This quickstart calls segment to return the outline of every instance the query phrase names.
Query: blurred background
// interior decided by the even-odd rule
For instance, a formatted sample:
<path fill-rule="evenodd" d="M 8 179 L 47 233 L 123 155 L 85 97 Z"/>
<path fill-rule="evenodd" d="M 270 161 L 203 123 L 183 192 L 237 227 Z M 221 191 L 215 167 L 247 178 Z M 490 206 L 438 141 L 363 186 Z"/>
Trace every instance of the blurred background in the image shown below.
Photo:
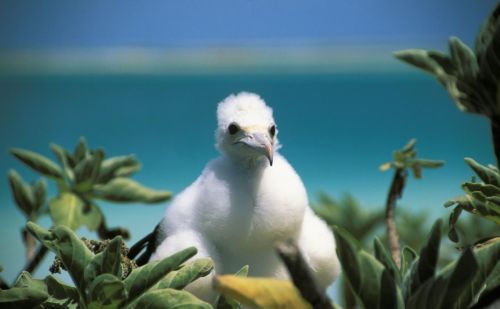
<path fill-rule="evenodd" d="M 215 111 L 217 103 L 233 92 L 250 91 L 260 94 L 273 109 L 283 147 L 281 151 L 301 175 L 313 204 L 321 204 L 320 191 L 336 200 L 349 193 L 363 209 L 374 210 L 383 208 L 392 173 L 377 170 L 380 164 L 391 160 L 392 151 L 401 147 L 411 138 L 416 138 L 419 157 L 446 161 L 444 168 L 424 171 L 422 180 L 409 179 L 400 207 L 421 217 L 416 227 L 428 226 L 437 218 L 450 214 L 442 206 L 445 201 L 461 194 L 460 184 L 473 175 L 462 159 L 468 155 L 483 164 L 494 163 L 488 122 L 485 118 L 461 113 L 436 80 L 392 58 L 392 51 L 410 48 L 446 50 L 448 37 L 455 34 L 471 47 L 481 23 L 495 4 L 496 0 L 346 1 L 264 1 L 230 0 L 208 1 L 120 1 L 50 2 L 5 0 L 0 2 L 0 170 L 5 174 L 13 167 L 29 182 L 39 177 L 8 154 L 9 147 L 25 148 L 50 156 L 49 142 L 54 142 L 72 149 L 82 135 L 92 148 L 104 147 L 109 156 L 134 153 L 144 166 L 134 178 L 149 187 L 179 192 L 196 178 L 208 160 L 218 155 L 214 147 Z M 26 220 L 15 207 L 6 178 L 0 185 L 0 264 L 5 268 L 1 275 L 10 283 L 24 265 L 24 249 L 19 232 Z M 101 203 L 109 225 L 128 227 L 131 233 L 130 245 L 150 232 L 161 218 L 167 205 L 117 205 Z M 34 275 L 40 277 L 46 275 L 50 257 Z M 90 238 L 96 236 L 83 228 L 77 232 Z M 50 226 L 50 220 L 46 217 L 40 224 Z"/>

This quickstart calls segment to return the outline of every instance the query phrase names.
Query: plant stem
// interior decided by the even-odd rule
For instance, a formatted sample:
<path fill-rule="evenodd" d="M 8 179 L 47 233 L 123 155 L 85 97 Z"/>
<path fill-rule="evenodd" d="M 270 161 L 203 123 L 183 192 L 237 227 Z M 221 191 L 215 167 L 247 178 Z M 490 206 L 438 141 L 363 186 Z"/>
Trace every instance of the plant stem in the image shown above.
<path fill-rule="evenodd" d="M 0 290 L 4 289 L 2 290 L 8 289 L 10 288 L 8 284 L 3 280 L 4 279 L 0 277 Z"/>
<path fill-rule="evenodd" d="M 32 235 L 30 234 L 26 228 L 23 228 L 21 232 L 22 236 L 26 249 L 26 260 L 29 261 L 33 259 L 36 245 L 36 238 Z"/>
<path fill-rule="evenodd" d="M 395 212 L 396 202 L 402 195 L 405 184 L 406 177 L 406 173 L 404 169 L 397 168 L 394 175 L 390 188 L 387 199 L 386 204 L 386 216 L 385 216 L 387 228 L 387 235 L 390 249 L 392 257 L 396 265 L 400 268 L 401 262 L 401 257 L 399 240 L 399 236 L 396 225 L 395 220 Z"/>
<path fill-rule="evenodd" d="M 127 229 L 119 227 L 109 229 L 107 226 L 106 221 L 104 217 L 102 217 L 102 219 L 101 223 L 98 228 L 97 233 L 100 239 L 104 240 L 108 239 L 112 239 L 116 236 L 122 236 L 123 239 L 128 240 L 130 237 L 129 231 Z"/>
<path fill-rule="evenodd" d="M 493 143 L 494 150 L 497 162 L 497 165 L 500 169 L 500 116 L 491 116 L 490 121 L 492 135 Z"/>
<path fill-rule="evenodd" d="M 36 253 L 32 259 L 28 262 L 24 268 L 24 271 L 31 273 L 37 268 L 45 256 L 47 254 L 48 250 L 45 246 L 41 245 L 40 245 Z"/>
<path fill-rule="evenodd" d="M 292 241 L 280 242 L 276 244 L 276 248 L 280 257 L 286 266 L 294 284 L 300 292 L 303 298 L 311 304 L 313 308 L 326 308 L 331 309 L 332 306 L 330 301 L 324 292 L 319 291 L 309 272 L 307 265 L 302 256 L 296 244 Z"/>

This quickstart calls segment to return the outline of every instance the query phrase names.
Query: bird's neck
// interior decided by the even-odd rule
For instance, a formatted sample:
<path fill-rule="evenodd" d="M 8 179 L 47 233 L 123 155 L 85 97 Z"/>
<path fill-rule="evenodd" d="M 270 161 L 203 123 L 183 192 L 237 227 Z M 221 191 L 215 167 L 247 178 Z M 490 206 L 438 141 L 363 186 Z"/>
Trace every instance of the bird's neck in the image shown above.
<path fill-rule="evenodd" d="M 229 158 L 234 165 L 238 168 L 244 170 L 248 172 L 261 172 L 270 167 L 269 161 L 264 157 L 263 156 L 259 157 L 252 157 L 248 156 L 250 157 L 229 157 Z"/>

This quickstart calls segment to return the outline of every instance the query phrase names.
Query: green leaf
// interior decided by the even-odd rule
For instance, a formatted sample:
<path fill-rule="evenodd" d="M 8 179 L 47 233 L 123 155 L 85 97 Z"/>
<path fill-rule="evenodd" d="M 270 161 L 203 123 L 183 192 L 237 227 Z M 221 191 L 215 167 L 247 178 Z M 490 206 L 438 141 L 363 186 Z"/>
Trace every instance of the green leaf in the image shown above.
<path fill-rule="evenodd" d="M 27 229 L 45 246 L 56 254 L 61 259 L 63 264 L 68 271 L 75 284 L 81 293 L 85 293 L 84 276 L 84 270 L 88 263 L 90 263 L 94 255 L 76 235 L 67 226 L 57 226 L 51 230 L 47 230 L 32 222 L 27 222 Z"/>
<path fill-rule="evenodd" d="M 37 306 L 43 303 L 48 297 L 47 293 L 41 291 L 37 289 L 22 287 L 23 288 L 14 287 L 7 290 L 0 290 L 0 307 L 6 309 L 11 308 L 15 309 L 20 308 L 32 308 Z"/>
<path fill-rule="evenodd" d="M 438 168 L 443 166 L 444 165 L 444 161 L 436 160 L 418 159 L 415 159 L 411 162 L 413 162 L 413 164 L 418 166 L 422 168 Z"/>
<path fill-rule="evenodd" d="M 118 278 L 108 273 L 104 273 L 95 278 L 88 288 L 87 300 L 89 309 L 97 309 L 104 308 L 108 309 L 121 308 L 123 304 L 127 299 L 127 292 L 124 283 Z"/>
<path fill-rule="evenodd" d="M 425 281 L 433 277 L 436 269 L 441 236 L 441 229 L 442 221 L 438 220 L 434 223 L 428 241 L 420 251 L 420 256 L 411 264 L 410 271 L 406 276 L 404 280 L 404 298 L 407 299 L 416 292 Z"/>
<path fill-rule="evenodd" d="M 441 276 L 447 278 L 446 290 L 441 293 L 442 297 L 441 308 L 452 308 L 469 307 L 465 304 L 459 304 L 460 297 L 468 288 L 479 267 L 473 254 L 470 249 L 466 249 L 461 256 L 449 276 L 445 271 Z"/>
<path fill-rule="evenodd" d="M 495 9 L 491 13 L 488 18 L 484 21 L 478 34 L 476 37 L 475 48 L 475 52 L 479 61 L 481 61 L 485 56 L 486 52 L 492 41 L 495 36 L 497 30 L 500 23 L 500 3 L 497 3 Z"/>
<path fill-rule="evenodd" d="M 461 293 L 457 303 L 461 304 L 461 308 L 468 308 L 474 304 L 480 296 L 482 292 L 490 289 L 494 284 L 498 284 L 498 277 L 494 278 L 498 273 L 500 262 L 500 241 L 496 241 L 473 251 L 478 268 L 472 280 L 470 280 L 467 288 Z"/>
<path fill-rule="evenodd" d="M 73 156 L 75 163 L 75 165 L 82 161 L 88 154 L 88 149 L 86 141 L 84 137 L 81 137 L 79 141 L 79 142 L 75 148 Z"/>
<path fill-rule="evenodd" d="M 63 167 L 63 170 L 66 176 L 70 181 L 74 181 L 74 174 L 72 169 L 76 165 L 72 156 L 66 149 L 56 144 L 52 143 L 51 142 L 50 147 L 51 149 Z"/>
<path fill-rule="evenodd" d="M 451 59 L 457 69 L 459 76 L 466 76 L 475 77 L 479 70 L 479 68 L 474 52 L 457 37 L 450 37 L 449 42 L 449 46 Z"/>
<path fill-rule="evenodd" d="M 449 65 L 445 66 L 442 64 L 449 62 L 447 57 L 438 52 L 422 50 L 423 49 L 409 49 L 395 52 L 394 56 L 398 59 L 421 69 L 425 71 L 434 75 L 442 85 L 447 85 L 449 78 L 448 73 L 450 69 Z"/>
<path fill-rule="evenodd" d="M 338 227 L 334 227 L 334 232 L 337 246 L 336 250 L 344 273 L 350 284 L 354 293 L 358 296 L 365 308 L 377 308 L 380 302 L 380 286 L 381 278 L 384 266 L 372 256 L 363 250 L 358 242 L 346 231 Z"/>
<path fill-rule="evenodd" d="M 33 279 L 28 272 L 23 271 L 15 283 L 15 288 L 28 288 L 38 290 L 39 292 L 48 294 L 48 298 L 43 303 L 42 308 L 76 308 L 80 297 L 77 289 L 73 287 L 68 286 L 61 282 L 55 277 L 51 275 L 46 277 L 44 280 Z"/>
<path fill-rule="evenodd" d="M 413 262 L 418 256 L 416 252 L 411 248 L 407 246 L 404 246 L 402 250 L 401 259 L 401 276 L 405 276 L 407 272 L 410 268 Z"/>
<path fill-rule="evenodd" d="M 208 309 L 213 307 L 212 306 L 200 300 L 191 294 L 185 291 L 180 291 L 172 289 L 163 289 L 159 290 L 150 291 L 141 296 L 138 300 L 134 305 L 133 308 L 154 308 L 159 309 L 182 308 L 204 308 Z"/>
<path fill-rule="evenodd" d="M 30 186 L 25 183 L 21 177 L 15 170 L 10 170 L 8 176 L 12 194 L 16 203 L 18 207 L 26 216 L 26 217 L 30 218 L 36 210 L 35 199 L 34 194 Z"/>
<path fill-rule="evenodd" d="M 468 290 L 471 281 L 477 270 L 477 264 L 471 250 L 467 249 L 461 256 L 458 261 L 450 264 L 436 277 L 430 278 L 407 300 L 407 309 L 430 308 L 469 308 L 466 305 L 460 302 L 460 295 Z"/>
<path fill-rule="evenodd" d="M 240 309 L 241 305 L 236 299 L 220 294 L 217 298 L 215 304 L 215 308 L 220 309 Z M 248 275 L 249 269 L 249 265 L 245 265 L 239 270 L 235 273 L 235 276 L 242 277 L 247 277 Z"/>
<path fill-rule="evenodd" d="M 46 157 L 34 152 L 22 149 L 17 148 L 13 148 L 9 150 L 11 154 L 37 172 L 38 172 L 45 176 L 57 179 L 63 179 L 62 172 L 59 166 L 51 160 Z"/>
<path fill-rule="evenodd" d="M 377 237 L 375 237 L 374 242 L 374 254 L 377 260 L 384 265 L 388 273 L 394 281 L 399 285 L 401 281 L 401 275 L 399 270 L 391 256 L 383 245 Z"/>
<path fill-rule="evenodd" d="M 404 304 L 400 290 L 397 286 L 393 276 L 390 271 L 386 267 L 382 273 L 380 285 L 380 293 L 379 304 L 378 308 L 389 309 L 405 309 Z"/>
<path fill-rule="evenodd" d="M 449 229 L 448 236 L 450 240 L 454 242 L 458 242 L 459 241 L 459 237 L 456 228 L 456 224 L 460 215 L 462 211 L 462 207 L 458 206 L 456 207 L 455 207 L 450 215 L 449 220 Z"/>
<path fill-rule="evenodd" d="M 78 185 L 74 188 L 80 192 L 87 192 L 92 188 L 92 184 L 96 181 L 99 174 L 100 166 L 105 154 L 102 149 L 98 149 L 91 154 L 82 159 L 76 166 L 74 170 L 75 174 L 75 180 Z"/>
<path fill-rule="evenodd" d="M 102 214 L 96 206 L 92 204 L 86 204 L 77 196 L 68 192 L 64 192 L 59 196 L 49 201 L 49 211 L 54 225 L 63 225 L 67 226 L 73 230 L 76 230 L 83 225 L 87 225 L 88 229 L 92 231 L 97 229 L 102 220 Z"/>
<path fill-rule="evenodd" d="M 116 178 L 103 185 L 96 185 L 94 188 L 94 197 L 110 201 L 126 203 L 129 202 L 156 203 L 162 202 L 167 200 L 171 197 L 171 193 L 166 191 L 156 191 L 145 187 L 132 179 L 124 178 Z"/>
<path fill-rule="evenodd" d="M 100 172 L 98 178 L 98 183 L 104 184 L 108 182 L 112 179 L 116 177 L 127 177 L 140 169 L 141 165 L 139 161 L 132 155 L 128 155 L 126 156 L 119 156 L 110 158 L 103 161 L 101 167 Z"/>
<path fill-rule="evenodd" d="M 34 197 L 35 205 L 35 210 L 38 212 L 45 204 L 46 199 L 47 195 L 47 184 L 45 180 L 46 179 L 41 178 L 32 185 L 32 189 Z"/>
<path fill-rule="evenodd" d="M 484 166 L 480 164 L 471 158 L 465 158 L 464 160 L 477 175 L 485 184 L 491 184 L 496 186 L 500 186 L 500 174 L 495 169 Z"/>
<path fill-rule="evenodd" d="M 116 236 L 108 245 L 103 251 L 93 257 L 89 264 L 85 267 L 84 276 L 85 283 L 87 286 L 98 276 L 102 274 L 110 274 L 116 277 L 120 278 L 122 277 L 121 260 L 121 248 L 123 243 L 120 236 Z"/>
<path fill-rule="evenodd" d="M 77 308 L 80 298 L 79 292 L 76 288 L 67 285 L 62 282 L 53 275 L 46 276 L 45 282 L 47 287 L 47 290 L 50 296 L 48 302 L 58 304 L 66 308 Z"/>
<path fill-rule="evenodd" d="M 214 267 L 212 259 L 208 258 L 201 258 L 188 263 L 180 268 L 180 270 L 172 271 L 165 276 L 158 284 L 157 288 L 161 289 L 166 288 L 178 289 L 178 290 L 182 289 L 190 283 L 201 277 L 205 277 L 211 272 Z"/>
<path fill-rule="evenodd" d="M 154 285 L 159 281 L 167 274 L 171 271 L 174 270 L 187 260 L 196 254 L 197 252 L 196 248 L 191 247 L 186 249 L 185 249 L 159 261 L 154 261 L 133 270 L 130 274 L 124 281 L 124 283 L 129 295 L 129 302 L 132 301 L 145 291 Z"/>

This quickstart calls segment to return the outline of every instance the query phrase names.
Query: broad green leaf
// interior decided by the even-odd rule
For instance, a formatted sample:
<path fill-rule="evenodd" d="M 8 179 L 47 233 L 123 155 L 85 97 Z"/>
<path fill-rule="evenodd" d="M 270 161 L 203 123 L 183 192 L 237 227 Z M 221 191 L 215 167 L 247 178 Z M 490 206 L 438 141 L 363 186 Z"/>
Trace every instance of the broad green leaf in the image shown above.
<path fill-rule="evenodd" d="M 32 308 L 37 306 L 43 303 L 48 297 L 47 293 L 41 291 L 37 289 L 28 288 L 24 287 L 15 287 L 5 290 L 0 290 L 0 307 L 7 309 L 11 308 L 15 309 L 20 308 Z"/>
<path fill-rule="evenodd" d="M 64 192 L 59 196 L 51 200 L 49 203 L 49 211 L 54 225 L 63 225 L 67 226 L 73 230 L 76 230 L 85 224 L 91 232 L 92 231 L 97 229 L 102 219 L 102 214 L 96 205 L 90 204 L 86 204 L 76 195 L 68 192 Z"/>
<path fill-rule="evenodd" d="M 66 149 L 56 144 L 52 143 L 51 142 L 50 147 L 51 149 L 63 167 L 63 170 L 66 176 L 70 181 L 74 181 L 74 173 L 72 169 L 76 165 L 72 156 Z"/>
<path fill-rule="evenodd" d="M 94 197 L 110 201 L 123 203 L 130 202 L 156 203 L 168 200 L 171 196 L 171 193 L 166 191 L 158 191 L 150 189 L 129 178 L 116 178 L 103 185 L 96 185 L 94 188 Z"/>
<path fill-rule="evenodd" d="M 48 295 L 48 298 L 43 303 L 42 308 L 61 308 L 61 306 L 65 308 L 76 308 L 79 301 L 79 294 L 76 288 L 68 286 L 61 282 L 55 277 L 51 275 L 46 277 L 45 280 L 33 279 L 29 273 L 24 271 L 19 277 L 15 283 L 15 287 L 20 288 L 28 288 L 37 290 Z"/>
<path fill-rule="evenodd" d="M 446 291 L 441 291 L 442 298 L 441 307 L 444 308 L 468 308 L 467 304 L 463 304 L 459 303 L 461 294 L 468 290 L 470 284 L 478 269 L 478 265 L 474 256 L 470 249 L 466 249 L 461 256 L 452 271 L 450 271 L 450 276 L 446 271 L 439 275 L 447 279 Z"/>
<path fill-rule="evenodd" d="M 429 279 L 407 300 L 407 308 L 411 309 L 426 308 L 469 308 L 460 302 L 460 295 L 468 289 L 471 281 L 477 270 L 477 264 L 471 251 L 468 248 L 461 256 L 458 261 L 450 264 L 437 276 Z"/>
<path fill-rule="evenodd" d="M 383 309 L 405 309 L 404 304 L 400 289 L 398 287 L 395 282 L 394 277 L 387 268 L 383 270 L 381 277 L 379 305 L 378 308 Z"/>
<path fill-rule="evenodd" d="M 84 293 L 85 289 L 84 282 L 84 270 L 87 265 L 92 259 L 94 255 L 76 235 L 67 226 L 57 226 L 51 230 L 47 230 L 39 226 L 32 222 L 27 222 L 27 229 L 42 242 L 42 244 L 52 251 L 61 259 L 63 264 L 68 271 L 75 284 L 80 292 Z"/>
<path fill-rule="evenodd" d="M 125 156 L 120 156 L 114 157 L 107 159 L 102 162 L 97 182 L 103 184 L 108 182 L 112 179 L 116 177 L 127 177 L 140 169 L 141 165 L 139 161 L 132 155 Z"/>
<path fill-rule="evenodd" d="M 118 278 L 121 278 L 122 274 L 121 263 L 121 248 L 123 243 L 120 236 L 116 236 L 103 251 L 98 254 L 96 254 L 90 262 L 85 268 L 84 275 L 85 284 L 88 286 L 99 275 L 107 273 L 113 275 Z"/>
<path fill-rule="evenodd" d="M 63 175 L 60 167 L 55 163 L 51 160 L 44 156 L 34 152 L 22 149 L 17 148 L 13 148 L 9 150 L 11 154 L 34 170 L 48 177 L 58 179 L 62 179 Z"/>
<path fill-rule="evenodd" d="M 97 276 L 88 288 L 87 301 L 89 309 L 108 309 L 121 308 L 127 299 L 127 292 L 124 283 L 118 278 L 108 273 Z"/>
<path fill-rule="evenodd" d="M 46 277 L 45 281 L 47 288 L 48 293 L 50 297 L 47 302 L 59 304 L 67 308 L 78 308 L 78 304 L 80 300 L 80 295 L 78 291 L 75 287 L 69 286 L 62 282 L 56 277 L 52 275 Z"/>
<path fill-rule="evenodd" d="M 161 289 L 147 292 L 140 297 L 137 301 L 132 307 L 133 308 L 141 309 L 144 308 L 166 309 L 181 308 L 192 308 L 209 309 L 213 307 L 211 305 L 200 300 L 191 294 L 185 291 L 180 291 L 173 289 Z"/>
<path fill-rule="evenodd" d="M 498 278 L 492 277 L 499 274 L 500 260 L 500 241 L 496 241 L 482 247 L 473 251 L 475 259 L 479 268 L 475 273 L 474 278 L 470 281 L 466 290 L 462 293 L 457 301 L 461 306 L 463 308 L 467 308 L 475 303 L 482 292 L 491 288 L 493 284 L 498 284 Z"/>
<path fill-rule="evenodd" d="M 24 182 L 20 175 L 14 170 L 10 170 L 8 176 L 11 189 L 16 204 L 25 215 L 29 218 L 34 212 L 36 207 L 34 194 L 30 186 Z"/>
<path fill-rule="evenodd" d="M 310 304 L 303 299 L 300 293 L 290 281 L 267 278 L 248 278 L 231 275 L 226 275 L 222 276 L 217 276 L 214 282 L 214 286 L 216 290 L 228 297 L 234 298 L 244 305 L 251 306 L 255 308 L 312 308 Z"/>
<path fill-rule="evenodd" d="M 214 266 L 212 259 L 208 258 L 200 258 L 202 259 L 197 259 L 184 265 L 178 270 L 172 271 L 169 273 L 158 283 L 157 288 L 162 289 L 167 288 L 178 289 L 178 290 L 182 289 L 190 283 L 201 277 L 207 276 L 212 270 Z"/>
<path fill-rule="evenodd" d="M 21 273 L 14 284 L 14 287 L 21 288 L 29 288 L 37 290 L 46 293 L 47 291 L 46 285 L 44 281 L 42 280 L 33 279 L 30 273 L 26 271 L 22 271 Z"/>
<path fill-rule="evenodd" d="M 343 272 L 350 284 L 354 293 L 358 296 L 365 308 L 377 308 L 380 301 L 380 286 L 381 278 L 384 266 L 372 256 L 363 250 L 358 242 L 346 231 L 338 227 L 334 227 L 334 231 L 337 248 L 337 255 L 342 266 Z"/>
<path fill-rule="evenodd" d="M 377 237 L 374 240 L 374 255 L 379 262 L 383 264 L 386 269 L 393 280 L 399 285 L 401 281 L 401 275 L 399 270 L 391 256 L 383 245 Z"/>
<path fill-rule="evenodd" d="M 154 261 L 133 270 L 130 274 L 124 281 L 125 286 L 129 296 L 129 302 L 133 301 L 136 298 L 142 293 L 154 285 L 163 278 L 167 274 L 171 271 L 177 269 L 179 266 L 197 253 L 196 248 L 190 247 L 174 254 L 159 261 Z"/>
<path fill-rule="evenodd" d="M 437 220 L 434 224 L 427 242 L 421 250 L 419 256 L 412 264 L 409 271 L 405 277 L 404 282 L 404 298 L 407 299 L 416 292 L 425 281 L 433 277 L 435 272 L 438 258 L 441 235 L 441 227 L 442 223 L 441 220 Z"/>

